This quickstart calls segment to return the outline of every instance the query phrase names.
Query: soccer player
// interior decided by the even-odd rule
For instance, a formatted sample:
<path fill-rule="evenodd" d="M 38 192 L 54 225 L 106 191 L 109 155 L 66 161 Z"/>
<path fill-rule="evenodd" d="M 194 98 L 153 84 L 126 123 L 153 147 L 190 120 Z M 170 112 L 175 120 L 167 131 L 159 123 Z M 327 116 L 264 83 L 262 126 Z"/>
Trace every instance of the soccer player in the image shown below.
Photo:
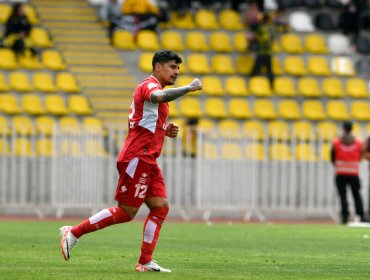
<path fill-rule="evenodd" d="M 88 219 L 75 226 L 64 226 L 59 230 L 62 236 L 60 247 L 65 260 L 70 258 L 71 250 L 76 244 L 78 239 L 83 235 L 112 225 L 131 221 L 135 216 L 144 201 L 150 211 L 145 221 L 143 231 L 143 237 L 140 256 L 135 268 L 135 272 L 172 272 L 168 269 L 163 268 L 152 260 L 152 255 L 159 237 L 161 227 L 167 215 L 169 210 L 164 179 L 161 170 L 158 166 L 156 160 L 160 155 L 165 136 L 172 138 L 177 137 L 179 129 L 178 125 L 166 123 L 169 111 L 168 103 L 190 92 L 200 90 L 202 86 L 200 80 L 196 78 L 188 85 L 181 87 L 164 89 L 165 86 L 174 85 L 179 73 L 179 66 L 182 62 L 181 58 L 175 53 L 169 50 L 160 50 L 154 54 L 152 61 L 153 73 L 139 84 L 135 89 L 128 121 L 129 130 L 127 137 L 117 158 L 117 167 L 119 174 L 119 178 L 115 196 L 119 206 L 102 210 Z"/>

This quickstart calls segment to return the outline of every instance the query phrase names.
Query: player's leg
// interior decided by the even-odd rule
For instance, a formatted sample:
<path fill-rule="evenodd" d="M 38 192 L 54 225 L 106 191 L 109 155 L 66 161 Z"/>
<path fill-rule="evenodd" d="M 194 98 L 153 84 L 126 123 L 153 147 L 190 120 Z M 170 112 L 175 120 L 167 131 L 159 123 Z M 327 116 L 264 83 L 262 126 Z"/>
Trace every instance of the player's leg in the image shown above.
<path fill-rule="evenodd" d="M 362 199 L 360 192 L 361 185 L 360 180 L 358 176 L 353 176 L 351 179 L 350 186 L 351 184 L 352 193 L 355 204 L 356 213 L 360 218 L 361 222 L 363 222 L 365 221 L 364 216 L 364 211 Z"/>
<path fill-rule="evenodd" d="M 166 218 L 169 211 L 169 209 L 164 180 L 162 173 L 158 166 L 154 166 L 151 175 L 151 180 L 145 202 L 150 211 L 145 221 L 143 229 L 143 238 L 141 252 L 136 269 L 137 272 L 149 271 L 158 272 L 171 272 L 171 270 L 160 267 L 156 262 L 151 259 L 156 246 L 160 233 L 162 225 Z"/>
<path fill-rule="evenodd" d="M 345 224 L 348 222 L 348 218 L 349 214 L 348 209 L 348 205 L 346 193 L 346 187 L 347 183 L 345 177 L 346 176 L 337 175 L 335 180 L 338 192 L 340 199 L 341 205 L 341 209 L 342 223 Z"/>

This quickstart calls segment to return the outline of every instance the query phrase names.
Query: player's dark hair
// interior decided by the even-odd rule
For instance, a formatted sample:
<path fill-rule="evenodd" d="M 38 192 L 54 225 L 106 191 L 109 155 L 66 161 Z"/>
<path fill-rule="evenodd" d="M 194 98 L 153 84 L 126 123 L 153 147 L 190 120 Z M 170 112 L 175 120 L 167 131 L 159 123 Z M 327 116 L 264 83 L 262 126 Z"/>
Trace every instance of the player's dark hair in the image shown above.
<path fill-rule="evenodd" d="M 174 52 L 169 50 L 160 50 L 155 53 L 152 60 L 152 67 L 153 71 L 154 71 L 156 63 L 160 63 L 161 64 L 166 63 L 173 60 L 178 64 L 182 64 L 182 60 L 177 53 Z"/>
<path fill-rule="evenodd" d="M 348 121 L 344 121 L 342 126 L 344 130 L 348 133 L 350 133 L 352 130 L 352 122 Z"/>

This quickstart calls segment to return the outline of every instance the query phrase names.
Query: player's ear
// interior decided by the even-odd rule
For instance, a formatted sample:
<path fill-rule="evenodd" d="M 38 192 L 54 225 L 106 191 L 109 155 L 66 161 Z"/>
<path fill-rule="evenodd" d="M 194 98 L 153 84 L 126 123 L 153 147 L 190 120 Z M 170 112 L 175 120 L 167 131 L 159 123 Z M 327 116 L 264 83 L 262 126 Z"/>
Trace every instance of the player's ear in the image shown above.
<path fill-rule="evenodd" d="M 155 64 L 155 70 L 160 70 L 162 66 L 159 62 Z"/>

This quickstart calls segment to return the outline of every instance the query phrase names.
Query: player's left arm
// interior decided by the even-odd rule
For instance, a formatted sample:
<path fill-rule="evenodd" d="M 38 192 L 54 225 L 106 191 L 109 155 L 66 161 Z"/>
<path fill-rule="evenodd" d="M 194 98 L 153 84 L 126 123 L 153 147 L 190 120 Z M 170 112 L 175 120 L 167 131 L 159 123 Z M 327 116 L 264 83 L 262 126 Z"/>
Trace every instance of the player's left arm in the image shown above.
<path fill-rule="evenodd" d="M 166 126 L 166 136 L 172 138 L 173 138 L 177 137 L 179 130 L 179 126 L 178 126 L 175 124 L 171 123 Z"/>

